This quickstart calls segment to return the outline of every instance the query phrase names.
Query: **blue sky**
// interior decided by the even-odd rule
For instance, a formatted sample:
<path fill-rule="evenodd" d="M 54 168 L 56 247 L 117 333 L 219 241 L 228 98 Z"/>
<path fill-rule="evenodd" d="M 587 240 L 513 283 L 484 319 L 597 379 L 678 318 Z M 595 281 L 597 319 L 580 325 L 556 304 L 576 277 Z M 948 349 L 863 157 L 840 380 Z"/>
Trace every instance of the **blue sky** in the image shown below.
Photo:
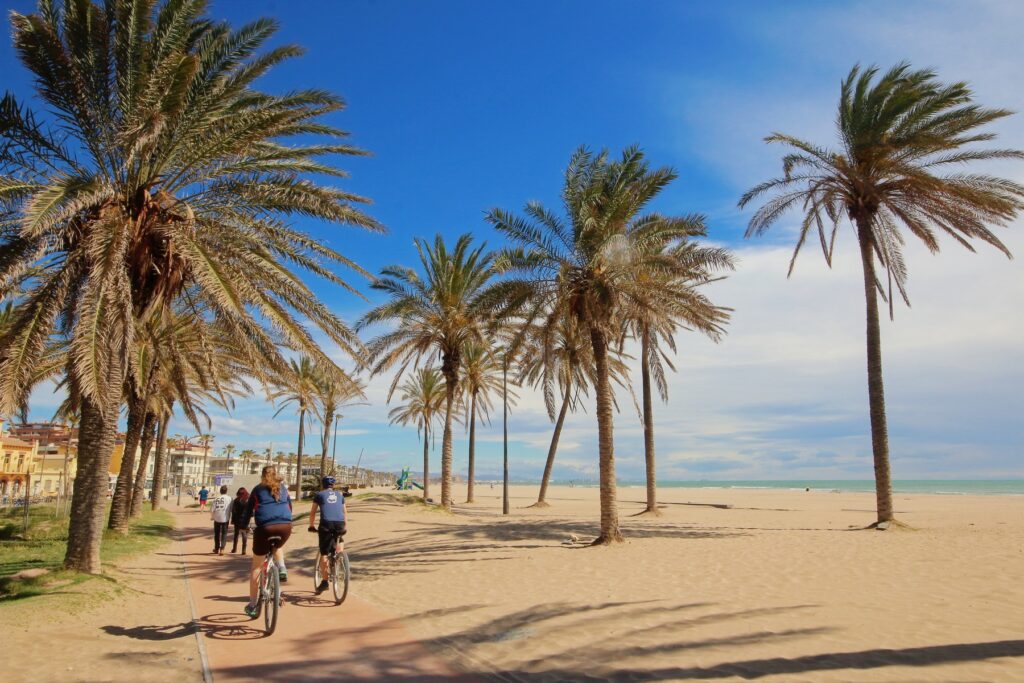
<path fill-rule="evenodd" d="M 984 103 L 1024 111 L 1024 95 L 1018 86 L 1024 48 L 1016 33 L 1024 17 L 1013 2 L 712 3 L 648 2 L 300 2 L 220 0 L 210 13 L 238 25 L 257 16 L 275 16 L 282 26 L 273 43 L 299 43 L 307 55 L 275 70 L 261 84 L 269 92 L 316 86 L 344 95 L 350 106 L 332 119 L 374 156 L 337 160 L 351 175 L 341 186 L 372 198 L 371 213 L 389 228 L 386 237 L 312 223 L 299 224 L 374 272 L 387 263 L 413 263 L 412 237 L 469 232 L 497 247 L 499 241 L 481 219 L 490 206 L 518 209 L 530 198 L 556 206 L 561 172 L 572 150 L 581 144 L 617 150 L 636 142 L 656 165 L 672 165 L 681 175 L 654 206 L 663 212 L 707 214 L 711 240 L 737 250 L 738 273 L 712 290 L 714 300 L 737 309 L 728 338 L 718 346 L 697 338 L 682 339 L 678 374 L 671 379 L 671 401 L 657 412 L 660 478 L 869 478 L 871 474 L 863 352 L 863 302 L 849 234 L 839 243 L 844 255 L 829 272 L 809 250 L 791 280 L 785 278 L 793 219 L 757 243 L 741 240 L 747 214 L 734 207 L 739 193 L 778 170 L 779 153 L 760 141 L 776 129 L 830 144 L 839 81 L 855 62 L 932 66 L 947 80 L 968 80 Z M 1024 325 L 1020 313 L 1024 290 L 1020 263 L 987 251 L 970 256 L 949 243 L 938 258 L 909 247 L 912 307 L 882 328 L 895 477 L 1024 477 L 1020 459 Z M 338 451 L 345 459 L 365 448 L 364 462 L 382 468 L 419 467 L 415 430 L 387 426 L 386 378 L 370 386 L 371 407 L 353 409 L 344 421 Z M 213 414 L 217 444 L 295 450 L 295 418 L 257 399 L 242 401 L 231 415 Z M 513 475 L 527 479 L 539 474 L 551 429 L 539 397 L 526 390 L 511 423 Z M 568 422 L 556 478 L 596 477 L 596 438 L 591 409 Z M 619 475 L 631 480 L 642 476 L 642 433 L 627 400 L 616 422 Z M 6 40 L 0 44 L 0 84 L 25 98 L 31 85 Z M 499 472 L 500 423 L 481 430 L 480 471 Z M 331 286 L 316 289 L 344 318 L 354 321 L 368 305 Z M 1024 148 L 1024 118 L 1017 116 L 996 126 L 1003 143 Z M 55 398 L 42 389 L 33 404 L 33 418 L 49 417 Z M 1015 252 L 1024 248 L 1020 222 L 1005 234 Z M 456 467 L 465 468 L 465 434 L 457 434 Z M 989 169 L 1022 180 L 1024 168 L 1003 165 Z M 5 7 L 30 12 L 33 3 L 17 1 Z"/>

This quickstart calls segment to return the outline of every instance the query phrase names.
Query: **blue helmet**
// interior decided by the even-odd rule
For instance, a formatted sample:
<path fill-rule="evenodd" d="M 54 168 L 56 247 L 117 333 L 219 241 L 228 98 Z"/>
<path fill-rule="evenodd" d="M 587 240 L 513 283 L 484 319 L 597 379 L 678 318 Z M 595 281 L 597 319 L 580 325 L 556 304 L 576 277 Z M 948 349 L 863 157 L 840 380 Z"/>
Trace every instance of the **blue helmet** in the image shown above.
<path fill-rule="evenodd" d="M 336 479 L 332 476 L 324 476 L 321 481 L 323 487 L 331 487 L 335 485 Z"/>

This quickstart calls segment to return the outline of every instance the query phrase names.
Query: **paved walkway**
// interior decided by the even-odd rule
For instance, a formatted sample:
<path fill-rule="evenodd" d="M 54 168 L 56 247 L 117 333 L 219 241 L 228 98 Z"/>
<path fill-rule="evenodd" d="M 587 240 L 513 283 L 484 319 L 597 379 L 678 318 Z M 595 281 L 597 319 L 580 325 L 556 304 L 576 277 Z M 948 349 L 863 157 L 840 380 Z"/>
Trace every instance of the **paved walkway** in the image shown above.
<path fill-rule="evenodd" d="M 274 635 L 265 638 L 262 618 L 252 621 L 242 613 L 247 600 L 248 557 L 227 553 L 222 556 L 212 554 L 212 523 L 207 512 L 184 510 L 175 513 L 200 632 L 215 683 L 260 680 L 268 683 L 290 681 L 384 681 L 402 683 L 437 681 L 468 683 L 479 678 L 459 674 L 412 637 L 398 619 L 358 598 L 358 555 L 352 557 L 354 575 L 348 597 L 342 605 L 335 606 L 329 592 L 323 600 L 314 595 L 312 575 L 315 535 L 307 532 L 301 524 L 296 527 L 285 549 L 290 581 L 283 585 L 284 603 Z"/>

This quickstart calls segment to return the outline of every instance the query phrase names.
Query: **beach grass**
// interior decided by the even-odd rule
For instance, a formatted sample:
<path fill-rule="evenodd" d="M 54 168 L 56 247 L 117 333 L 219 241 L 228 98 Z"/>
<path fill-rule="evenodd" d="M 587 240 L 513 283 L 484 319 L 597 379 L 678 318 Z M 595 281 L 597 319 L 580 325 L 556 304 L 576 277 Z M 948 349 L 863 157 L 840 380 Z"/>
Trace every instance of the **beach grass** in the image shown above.
<path fill-rule="evenodd" d="M 54 517 L 51 506 L 36 506 L 30 509 L 29 531 L 24 532 L 22 508 L 0 512 L 0 609 L 8 604 L 46 596 L 60 596 L 63 602 L 78 604 L 91 602 L 120 588 L 117 580 L 109 574 L 97 576 L 64 571 L 62 565 L 68 536 L 67 519 Z M 132 521 L 128 535 L 106 531 L 101 550 L 102 561 L 105 566 L 122 559 L 154 550 L 170 540 L 173 524 L 171 514 L 165 510 L 145 511 L 140 518 Z"/>

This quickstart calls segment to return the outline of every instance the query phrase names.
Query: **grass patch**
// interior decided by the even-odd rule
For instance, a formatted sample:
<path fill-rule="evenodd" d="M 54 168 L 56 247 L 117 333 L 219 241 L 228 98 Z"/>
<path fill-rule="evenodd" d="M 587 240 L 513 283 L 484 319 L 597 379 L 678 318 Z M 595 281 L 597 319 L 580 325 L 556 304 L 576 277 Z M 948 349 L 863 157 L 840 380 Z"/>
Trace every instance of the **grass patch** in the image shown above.
<path fill-rule="evenodd" d="M 62 569 L 68 534 L 66 518 L 53 518 L 52 511 L 43 509 L 29 526 L 28 534 L 23 533 L 22 518 L 8 512 L 0 514 L 0 605 L 51 594 L 56 595 L 82 592 L 81 584 L 99 581 L 116 588 L 116 581 L 107 576 L 95 576 L 66 571 Z M 171 514 L 165 510 L 145 511 L 142 516 L 131 523 L 129 535 L 106 531 L 101 548 L 101 561 L 105 565 L 127 557 L 151 551 L 169 541 L 173 525 Z M 46 570 L 42 575 L 30 577 L 14 577 L 25 570 Z M 99 586 L 88 586 L 90 594 Z M 30 510 L 30 521 L 34 513 Z"/>

